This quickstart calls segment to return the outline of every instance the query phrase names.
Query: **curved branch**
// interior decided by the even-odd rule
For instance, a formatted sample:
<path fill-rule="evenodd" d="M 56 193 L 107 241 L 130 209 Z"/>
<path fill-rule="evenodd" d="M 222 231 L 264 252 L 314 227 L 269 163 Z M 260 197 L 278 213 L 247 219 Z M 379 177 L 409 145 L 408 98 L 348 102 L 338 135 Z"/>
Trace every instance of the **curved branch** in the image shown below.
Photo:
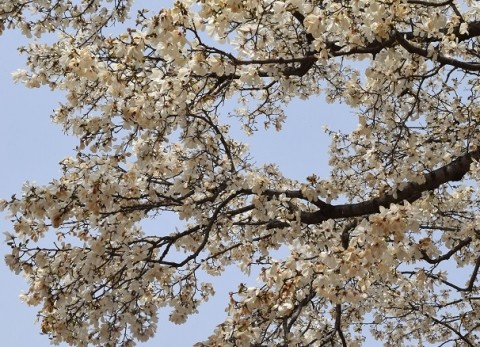
<path fill-rule="evenodd" d="M 317 224 L 325 221 L 329 219 L 356 217 L 373 214 L 379 212 L 380 207 L 387 207 L 391 204 L 400 203 L 404 201 L 411 203 L 419 199 L 424 192 L 433 190 L 448 182 L 461 180 L 468 171 L 472 162 L 480 158 L 480 148 L 460 157 L 448 164 L 424 175 L 424 183 L 420 184 L 415 182 L 408 183 L 402 190 L 398 189 L 385 195 L 368 200 L 363 202 L 350 204 L 334 205 L 323 203 L 323 207 L 314 212 L 308 212 L 302 211 L 301 216 L 301 222 L 308 224 Z"/>
<path fill-rule="evenodd" d="M 454 66 L 460 68 L 471 71 L 480 71 L 480 63 L 474 62 L 468 62 L 462 61 L 437 54 L 435 60 L 442 64 Z M 402 33 L 396 33 L 395 37 L 400 45 L 410 53 L 416 54 L 433 60 L 433 58 L 426 48 L 424 49 L 415 45 L 411 43 L 406 39 Z"/>
<path fill-rule="evenodd" d="M 425 250 L 421 250 L 422 258 L 424 260 L 428 263 L 431 264 L 437 264 L 441 262 L 442 261 L 450 259 L 454 254 L 465 246 L 469 244 L 473 239 L 471 237 L 467 237 L 467 238 L 463 240 L 457 245 L 448 252 L 443 255 L 433 259 L 429 257 Z"/>

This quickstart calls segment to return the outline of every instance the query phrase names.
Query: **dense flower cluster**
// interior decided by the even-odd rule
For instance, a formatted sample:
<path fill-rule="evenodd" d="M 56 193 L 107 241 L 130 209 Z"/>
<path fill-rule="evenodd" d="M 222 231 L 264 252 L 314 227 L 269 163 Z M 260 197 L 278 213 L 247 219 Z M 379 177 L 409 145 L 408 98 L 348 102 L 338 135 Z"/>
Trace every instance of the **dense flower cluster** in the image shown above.
<path fill-rule="evenodd" d="M 111 27 L 135 17 L 132 0 L 45 1 L 3 0 L 0 4 L 0 31 L 16 28 L 32 39 L 52 32 L 59 38 L 48 43 L 35 39 L 20 49 L 27 57 L 27 70 L 15 72 L 14 78 L 29 87 L 47 86 L 67 95 L 52 119 L 79 139 L 76 156 L 63 159 L 61 177 L 44 186 L 25 184 L 22 196 L 0 201 L 1 208 L 8 210 L 13 227 L 6 240 L 13 250 L 5 258 L 11 270 L 26 276 L 30 288 L 23 298 L 27 304 L 38 306 L 42 331 L 56 341 L 78 346 L 129 346 L 152 337 L 156 331 L 158 309 L 172 307 L 171 322 L 181 323 L 215 292 L 211 284 L 200 282 L 198 274 L 221 275 L 226 266 L 236 265 L 246 272 L 258 266 L 260 286 L 251 288 L 241 284 L 229 299 L 228 317 L 201 346 L 360 346 L 367 331 L 388 346 L 423 343 L 480 346 L 480 235 L 479 222 L 480 138 L 480 47 L 480 5 L 473 0 L 181 0 L 165 10 L 140 10 L 130 28 L 121 34 L 111 34 Z M 234 112 L 248 134 L 256 131 L 258 123 L 281 131 L 285 105 L 295 98 L 306 99 L 320 96 L 350 105 L 358 117 L 358 127 L 348 134 L 331 131 L 330 176 L 322 178 L 317 167 L 303 183 L 284 176 L 274 164 L 258 168 L 250 159 L 248 147 L 231 136 L 224 105 L 226 101 L 239 105 Z M 176 216 L 180 222 L 174 231 L 162 226 L 163 220 Z M 274 259 L 271 252 L 283 246 L 290 252 L 284 259 Z M 154 217 L 159 223 L 155 230 L 146 230 L 141 222 Z M 460 266 L 468 275 L 460 280 L 447 271 Z"/>

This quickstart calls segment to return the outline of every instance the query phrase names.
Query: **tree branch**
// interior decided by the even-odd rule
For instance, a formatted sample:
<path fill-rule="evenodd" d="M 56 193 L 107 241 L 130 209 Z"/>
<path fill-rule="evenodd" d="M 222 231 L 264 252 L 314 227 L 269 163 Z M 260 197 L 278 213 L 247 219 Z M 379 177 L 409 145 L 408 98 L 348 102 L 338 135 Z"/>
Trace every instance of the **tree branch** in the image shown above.
<path fill-rule="evenodd" d="M 421 250 L 422 258 L 422 259 L 429 263 L 430 264 L 437 264 L 441 262 L 442 261 L 450 259 L 452 255 L 453 255 L 459 250 L 470 243 L 472 239 L 473 238 L 469 237 L 460 242 L 459 244 L 443 255 L 434 259 L 430 258 L 427 254 L 425 250 Z"/>
<path fill-rule="evenodd" d="M 347 347 L 347 343 L 345 338 L 341 327 L 341 323 L 342 309 L 341 304 L 336 304 L 335 308 L 336 312 L 335 325 L 335 329 L 337 332 L 341 341 L 343 347 Z"/>
<path fill-rule="evenodd" d="M 395 36 L 399 44 L 410 53 L 416 54 L 424 57 L 429 59 L 438 61 L 440 63 L 453 66 L 464 69 L 470 71 L 480 71 L 480 64 L 476 62 L 466 62 L 447 57 L 440 54 L 436 55 L 434 60 L 429 51 L 417 46 L 411 43 L 406 39 L 402 33 L 397 33 Z"/>
<path fill-rule="evenodd" d="M 472 162 L 480 158 L 480 148 L 460 157 L 448 164 L 432 171 L 424 175 L 424 183 L 420 184 L 415 182 L 408 183 L 402 190 L 398 189 L 393 192 L 359 203 L 336 205 L 324 204 L 324 207 L 314 212 L 308 212 L 302 211 L 301 216 L 301 222 L 308 224 L 317 224 L 332 219 L 356 217 L 373 214 L 379 212 L 380 207 L 387 207 L 393 203 L 400 203 L 404 201 L 411 203 L 419 199 L 424 192 L 433 190 L 448 182 L 457 181 L 461 180 L 468 171 Z"/>

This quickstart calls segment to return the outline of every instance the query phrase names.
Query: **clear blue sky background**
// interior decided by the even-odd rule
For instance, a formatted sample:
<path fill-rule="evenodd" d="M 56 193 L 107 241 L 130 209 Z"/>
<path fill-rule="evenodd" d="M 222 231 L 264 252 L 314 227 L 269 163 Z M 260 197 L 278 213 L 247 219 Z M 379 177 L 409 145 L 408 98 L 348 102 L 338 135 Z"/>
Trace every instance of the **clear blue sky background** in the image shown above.
<path fill-rule="evenodd" d="M 11 79 L 11 72 L 23 66 L 26 57 L 18 56 L 16 48 L 26 41 L 17 32 L 7 31 L 0 39 L 0 102 L 0 163 L 2 164 L 0 186 L 0 197 L 5 198 L 19 192 L 23 183 L 28 180 L 43 184 L 60 174 L 58 162 L 66 156 L 72 155 L 77 140 L 63 134 L 61 129 L 50 121 L 50 115 L 61 98 L 61 94 L 54 94 L 47 88 L 30 90 L 21 85 L 14 85 Z M 333 129 L 344 128 L 354 128 L 357 122 L 349 110 L 340 105 L 328 105 L 320 97 L 308 102 L 294 102 L 288 109 L 289 117 L 282 132 L 262 131 L 247 140 L 251 145 L 253 156 L 258 163 L 277 162 L 287 176 L 302 179 L 313 172 L 328 175 L 328 138 L 321 130 L 322 124 L 329 124 Z M 2 256 L 10 250 L 4 243 L 2 237 L 0 248 L 1 257 L 0 264 L 0 345 L 7 347 L 49 346 L 49 339 L 40 333 L 40 325 L 34 325 L 36 309 L 27 306 L 19 300 L 19 293 L 26 288 L 26 282 L 22 277 L 14 275 L 6 268 Z M 195 342 L 205 339 L 217 324 L 223 320 L 228 297 L 227 292 L 235 289 L 240 280 L 238 271 L 233 269 L 224 276 L 214 279 L 217 284 L 217 296 L 201 308 L 200 315 L 192 316 L 185 325 L 177 326 L 167 321 L 167 313 L 163 314 L 156 337 L 152 340 L 138 346 L 190 346 Z M 10 230 L 11 226 L 0 214 L 0 232 Z"/>

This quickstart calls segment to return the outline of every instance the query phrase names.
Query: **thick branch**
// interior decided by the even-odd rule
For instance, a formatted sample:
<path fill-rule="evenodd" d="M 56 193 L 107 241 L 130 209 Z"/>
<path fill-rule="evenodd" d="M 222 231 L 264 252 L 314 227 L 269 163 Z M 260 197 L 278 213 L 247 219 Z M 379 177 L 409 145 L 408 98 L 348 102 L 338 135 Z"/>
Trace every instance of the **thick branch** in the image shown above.
<path fill-rule="evenodd" d="M 324 204 L 324 207 L 314 212 L 301 212 L 301 222 L 308 224 L 317 224 L 330 219 L 357 217 L 371 214 L 378 213 L 380 207 L 387 207 L 393 203 L 400 203 L 404 201 L 411 203 L 419 199 L 424 192 L 433 190 L 448 182 L 461 180 L 468 171 L 473 160 L 478 160 L 480 157 L 480 149 L 466 154 L 448 164 L 424 175 L 424 183 L 420 184 L 419 183 L 411 182 L 405 186 L 402 190 L 397 190 L 382 196 L 359 203 L 335 205 Z"/>
<path fill-rule="evenodd" d="M 480 64 L 476 62 L 467 62 L 458 60 L 444 56 L 440 54 L 436 54 L 435 60 L 442 64 L 449 65 L 464 69 L 470 71 L 480 71 Z M 396 37 L 398 42 L 405 49 L 410 53 L 413 53 L 424 57 L 433 59 L 432 54 L 426 49 L 417 46 L 411 43 L 405 38 L 403 34 L 397 33 Z"/>

